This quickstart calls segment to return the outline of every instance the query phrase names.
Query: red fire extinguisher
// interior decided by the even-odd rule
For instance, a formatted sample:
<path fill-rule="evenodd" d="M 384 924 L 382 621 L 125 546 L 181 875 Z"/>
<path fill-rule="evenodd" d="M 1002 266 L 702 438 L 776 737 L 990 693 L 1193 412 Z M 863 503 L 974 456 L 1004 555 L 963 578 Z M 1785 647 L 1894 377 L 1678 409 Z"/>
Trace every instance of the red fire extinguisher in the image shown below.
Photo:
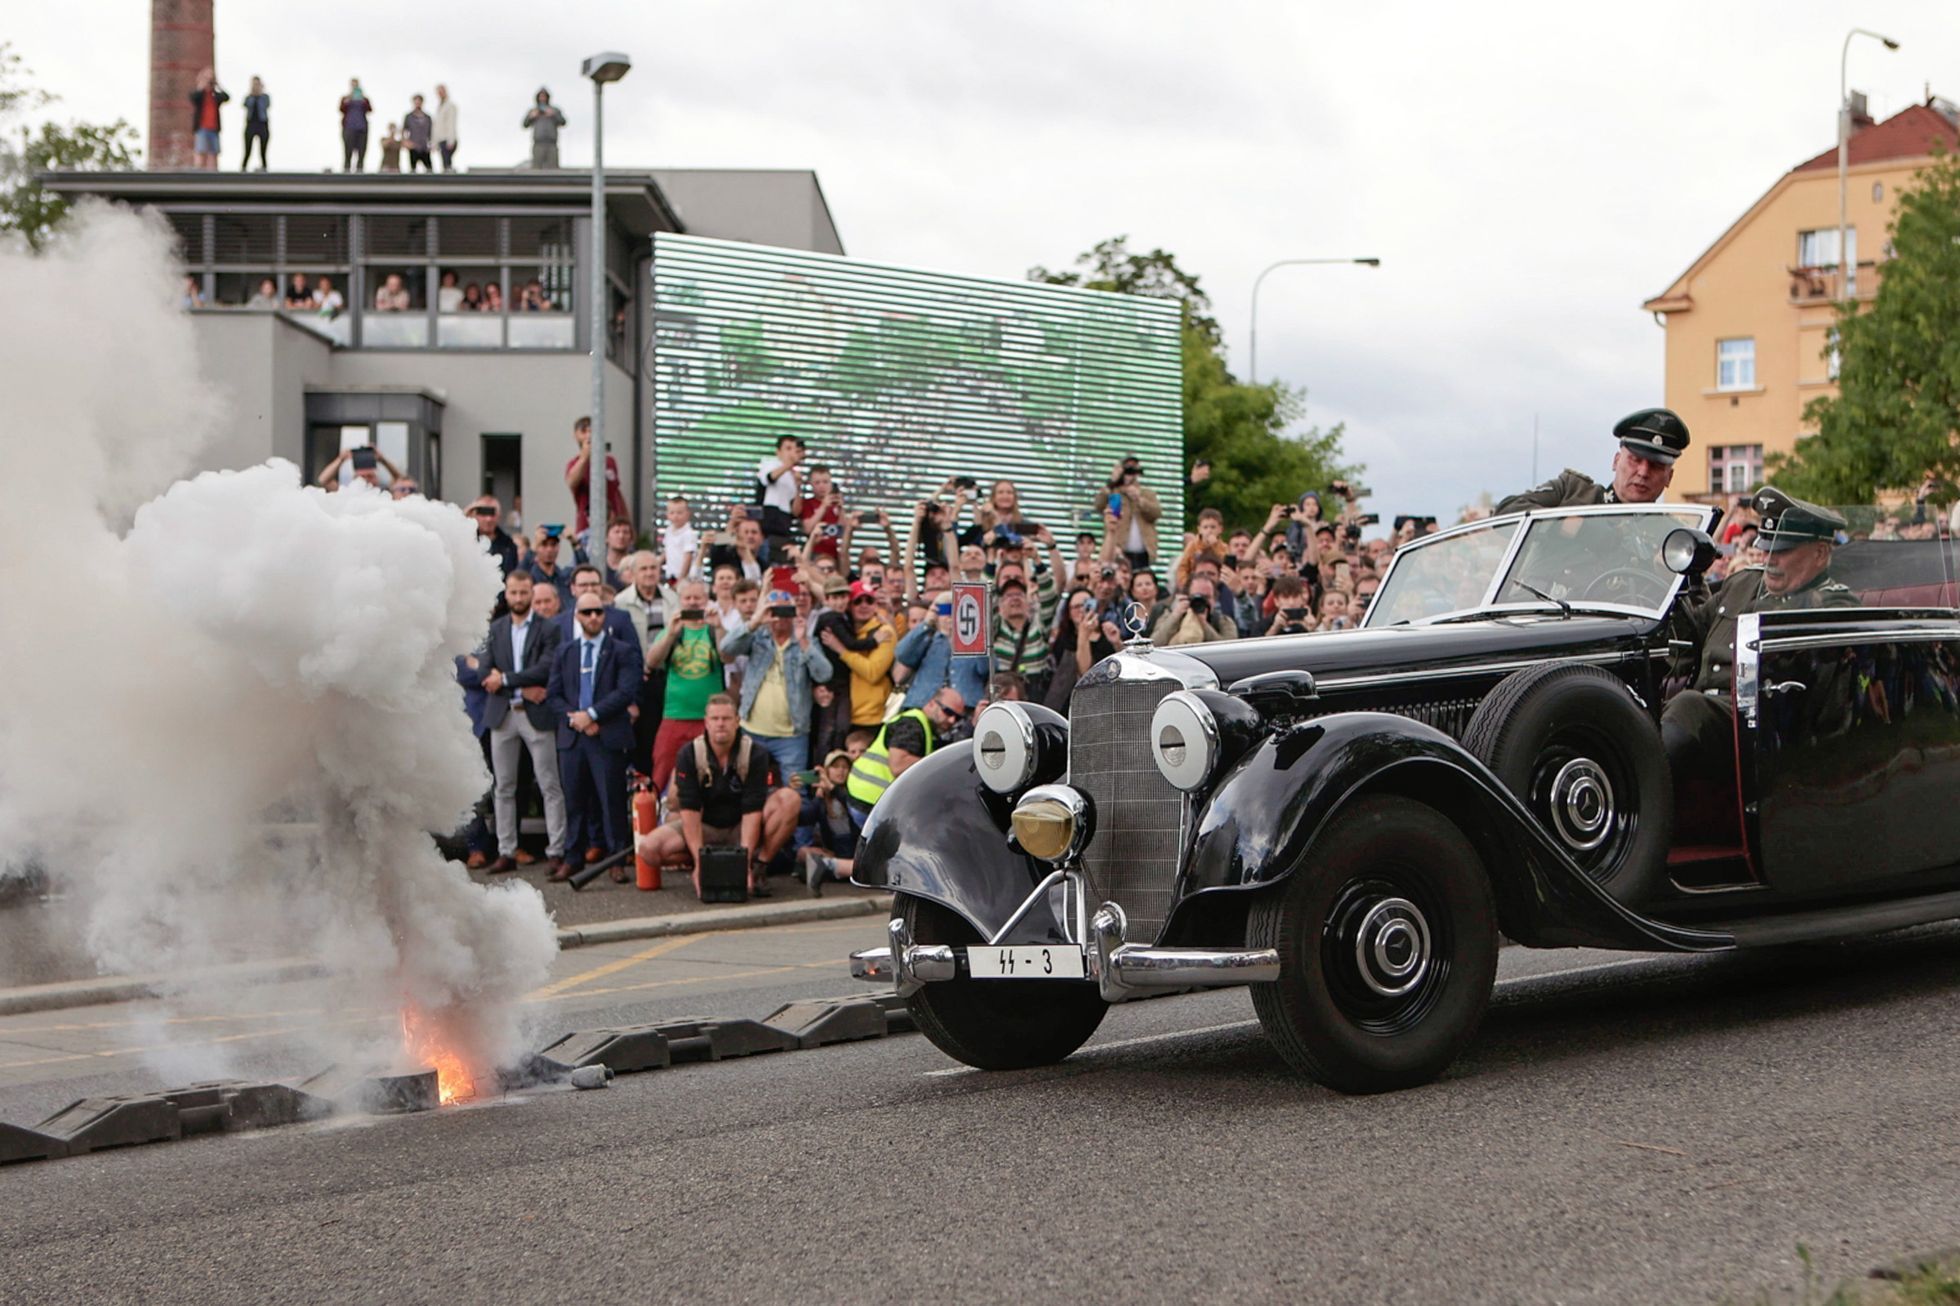
<path fill-rule="evenodd" d="M 640 836 L 651 833 L 658 825 L 658 796 L 652 791 L 650 778 L 634 774 L 633 781 L 631 823 L 635 839 L 636 886 L 641 891 L 656 891 L 662 887 L 660 866 L 639 856 L 637 850 Z"/>

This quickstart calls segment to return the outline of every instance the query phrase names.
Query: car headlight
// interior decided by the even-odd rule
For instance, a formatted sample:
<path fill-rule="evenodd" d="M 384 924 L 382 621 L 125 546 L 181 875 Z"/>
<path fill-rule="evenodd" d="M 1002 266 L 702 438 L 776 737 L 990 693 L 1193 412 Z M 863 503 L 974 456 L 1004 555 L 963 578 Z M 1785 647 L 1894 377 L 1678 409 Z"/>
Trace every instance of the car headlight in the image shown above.
<path fill-rule="evenodd" d="M 1068 860 L 1078 852 L 1088 836 L 1091 822 L 1088 801 L 1081 792 L 1068 785 L 1041 785 L 1021 797 L 1010 819 L 1016 842 L 1023 851 L 1039 860 L 1052 863 Z"/>
<path fill-rule="evenodd" d="M 1173 787 L 1186 792 L 1200 788 L 1215 772 L 1221 753 L 1219 721 L 1206 703 L 1190 690 L 1179 690 L 1167 695 L 1156 708 L 1150 727 L 1150 740 L 1153 759 L 1164 777 Z"/>

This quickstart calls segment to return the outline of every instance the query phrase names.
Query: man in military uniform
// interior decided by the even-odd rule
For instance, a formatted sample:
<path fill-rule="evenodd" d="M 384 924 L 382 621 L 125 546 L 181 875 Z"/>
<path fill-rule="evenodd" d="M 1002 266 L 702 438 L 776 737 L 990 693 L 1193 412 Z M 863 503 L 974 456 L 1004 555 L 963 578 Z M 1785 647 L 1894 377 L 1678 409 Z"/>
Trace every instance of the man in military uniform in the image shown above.
<path fill-rule="evenodd" d="M 1673 464 L 1690 442 L 1689 430 L 1679 416 L 1664 408 L 1648 408 L 1628 415 L 1612 429 L 1621 446 L 1614 458 L 1612 487 L 1604 487 L 1578 471 L 1568 469 L 1545 484 L 1501 500 L 1494 509 L 1497 515 L 1524 510 L 1617 503 L 1648 503 L 1657 501 L 1670 482 Z"/>
<path fill-rule="evenodd" d="M 1697 644 L 1697 668 L 1691 684 L 1669 701 L 1661 716 L 1662 735 L 1675 780 L 1678 812 L 1690 807 L 1707 782 L 1723 780 L 1716 794 L 1731 794 L 1735 710 L 1733 700 L 1736 624 L 1744 614 L 1796 609 L 1859 606 L 1857 595 L 1828 574 L 1836 535 L 1847 523 L 1836 512 L 1796 499 L 1772 487 L 1764 487 L 1752 502 L 1762 521 L 1755 544 L 1767 554 L 1763 567 L 1741 570 L 1686 617 L 1687 636 Z"/>

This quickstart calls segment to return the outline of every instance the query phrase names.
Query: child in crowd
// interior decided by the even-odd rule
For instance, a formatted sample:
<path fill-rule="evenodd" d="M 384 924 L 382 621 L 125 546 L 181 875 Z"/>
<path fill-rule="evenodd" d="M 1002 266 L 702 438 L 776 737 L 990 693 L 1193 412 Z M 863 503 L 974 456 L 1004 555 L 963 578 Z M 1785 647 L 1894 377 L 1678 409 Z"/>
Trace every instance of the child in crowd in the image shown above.
<path fill-rule="evenodd" d="M 693 573 L 699 550 L 699 535 L 691 524 L 691 504 L 683 495 L 675 495 L 670 499 L 667 509 L 667 525 L 662 534 L 662 550 L 665 560 L 664 572 L 668 583 L 672 584 Z"/>
<path fill-rule="evenodd" d="M 817 776 L 814 792 L 803 795 L 800 822 L 794 837 L 798 857 L 804 861 L 805 877 L 811 896 L 821 896 L 822 884 L 828 879 L 847 879 L 857 835 L 845 800 L 853 758 L 846 750 L 831 750 Z"/>

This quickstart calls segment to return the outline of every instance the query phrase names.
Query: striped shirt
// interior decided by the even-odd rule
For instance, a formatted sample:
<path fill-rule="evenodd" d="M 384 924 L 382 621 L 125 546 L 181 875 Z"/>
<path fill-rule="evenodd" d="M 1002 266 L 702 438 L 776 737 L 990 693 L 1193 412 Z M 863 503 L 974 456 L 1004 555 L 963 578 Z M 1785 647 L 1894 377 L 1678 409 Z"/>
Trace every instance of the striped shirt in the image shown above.
<path fill-rule="evenodd" d="M 1049 639 L 1046 626 L 1031 613 L 1023 630 L 1025 641 L 1000 618 L 996 618 L 992 646 L 994 668 L 997 673 L 1011 671 L 1025 676 L 1046 674 L 1049 670 Z M 1017 642 L 1020 646 L 1020 655 L 1016 657 Z"/>

